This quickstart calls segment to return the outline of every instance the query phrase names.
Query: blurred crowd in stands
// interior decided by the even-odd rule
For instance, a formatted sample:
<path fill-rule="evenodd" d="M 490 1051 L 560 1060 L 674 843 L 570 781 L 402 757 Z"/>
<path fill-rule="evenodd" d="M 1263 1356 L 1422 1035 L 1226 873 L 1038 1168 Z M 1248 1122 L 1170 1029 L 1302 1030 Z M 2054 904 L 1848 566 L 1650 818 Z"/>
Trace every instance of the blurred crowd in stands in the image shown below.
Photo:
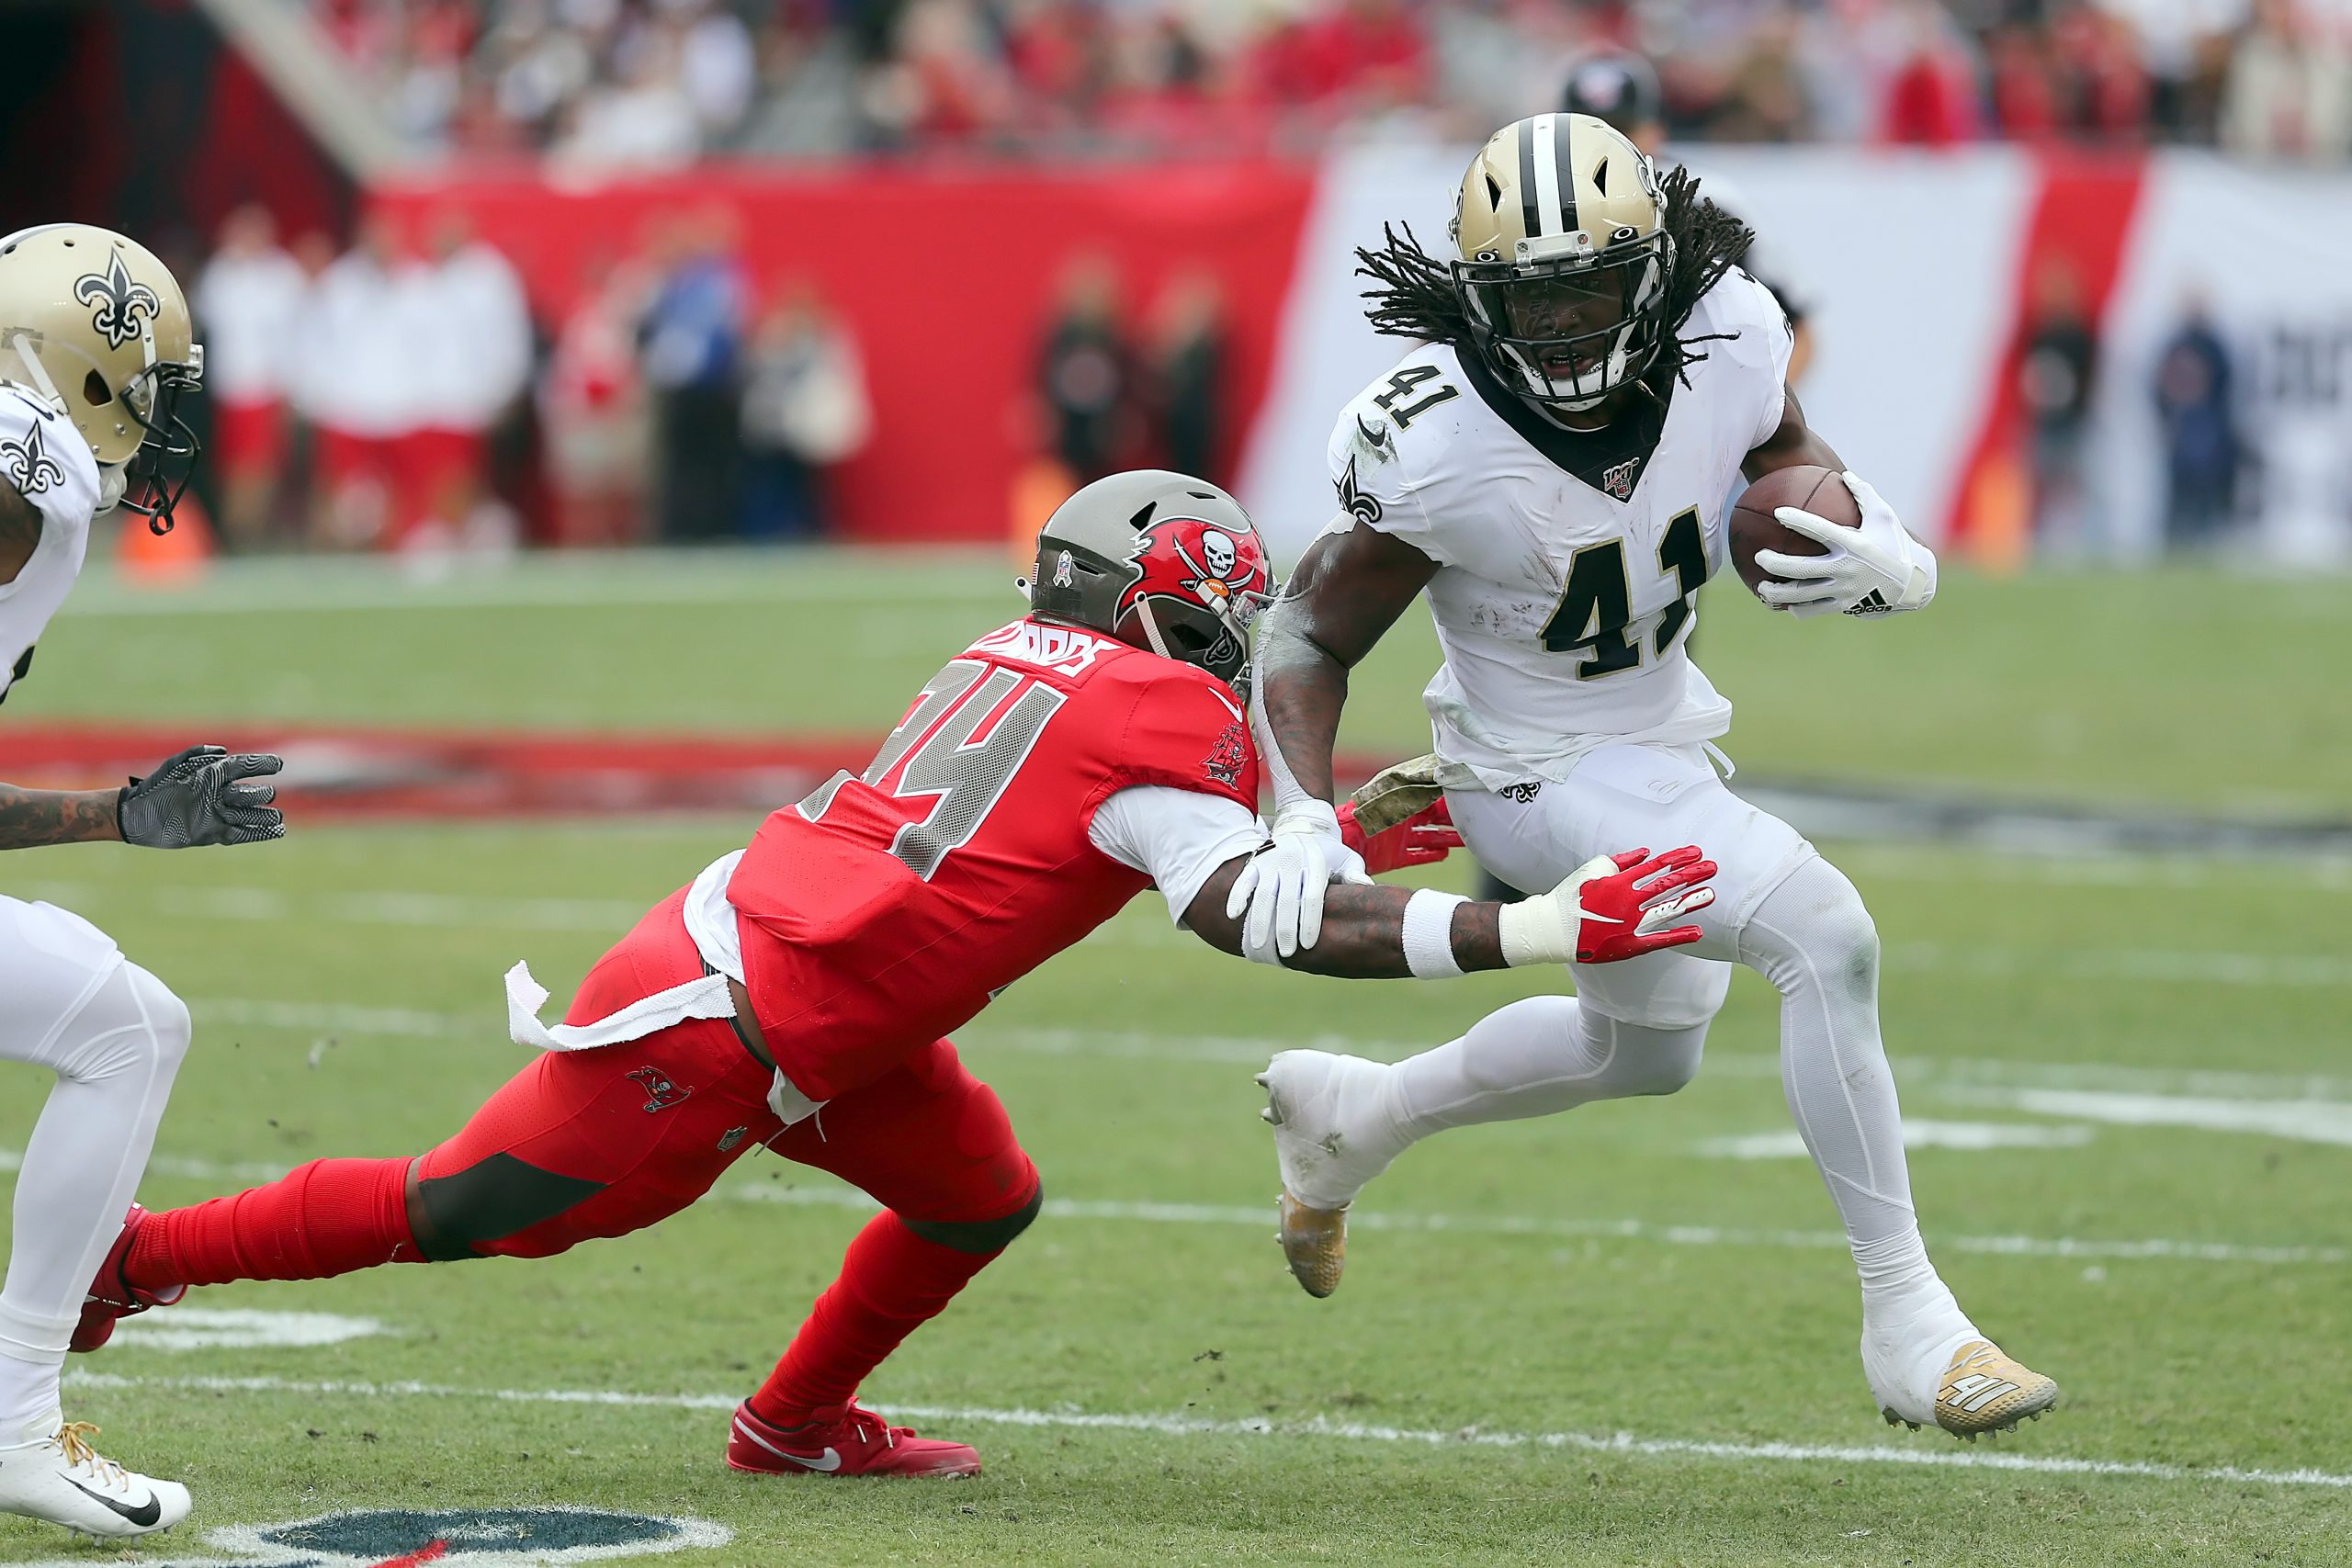
<path fill-rule="evenodd" d="M 1576 57 L 1629 48 L 1661 62 L 1669 132 L 1679 140 L 1940 142 L 1983 140 L 2217 143 L 2249 156 L 2328 162 L 2352 156 L 2352 5 L 2346 0 L 303 0 L 416 146 L 483 153 L 534 152 L 582 167 L 677 165 L 713 151 L 789 156 L 903 150 L 1107 156 L 1312 150 L 1334 134 L 1476 137 L 1519 116 L 1553 106 Z"/>
<path fill-rule="evenodd" d="M 724 212 L 678 217 L 662 227 L 647 254 L 607 267 L 561 321 L 537 325 L 514 270 L 449 211 L 404 234 L 380 215 L 367 219 L 343 254 L 320 234 L 281 249 L 268 212 L 249 207 L 232 214 L 191 296 L 208 357 L 212 495 L 221 540 L 230 549 L 501 549 L 530 537 L 561 546 L 814 536 L 825 529 L 824 471 L 863 446 L 871 422 L 856 346 L 806 285 L 789 282 L 757 299 L 733 257 Z"/>
<path fill-rule="evenodd" d="M 586 286 L 559 319 L 536 319 L 515 271 L 453 210 L 441 209 L 403 232 L 379 211 L 364 219 L 347 251 L 313 233 L 282 247 L 268 211 L 250 206 L 232 214 L 190 296 L 208 357 L 209 461 L 199 472 L 223 545 L 232 550 L 499 550 L 527 542 L 576 546 L 811 539 L 831 532 L 831 471 L 866 446 L 874 418 L 854 333 L 804 277 L 754 281 L 740 257 L 734 215 L 715 205 L 666 215 L 627 259 L 590 259 Z M 1078 485 L 1125 466 L 1159 465 L 1228 480 L 1224 301 L 1205 274 L 1179 272 L 1136 314 L 1108 256 L 1076 252 L 1039 321 L 1027 393 L 1010 412 L 1014 439 L 1029 457 L 1010 505 L 1029 529 Z"/>

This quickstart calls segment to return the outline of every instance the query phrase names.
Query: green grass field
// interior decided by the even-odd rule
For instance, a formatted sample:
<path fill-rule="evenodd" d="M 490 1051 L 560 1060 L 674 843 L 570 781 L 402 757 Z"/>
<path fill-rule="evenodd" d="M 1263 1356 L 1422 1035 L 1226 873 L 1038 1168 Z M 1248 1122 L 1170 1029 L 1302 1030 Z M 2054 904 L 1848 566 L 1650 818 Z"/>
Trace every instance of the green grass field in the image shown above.
<path fill-rule="evenodd" d="M 1320 1039 L 1389 1056 L 1440 1041 L 1544 976 L 1351 985 L 1275 974 L 1212 954 L 1144 903 L 1010 992 L 962 1038 L 1046 1172 L 1048 1215 L 868 1387 L 878 1408 L 980 1445 L 989 1472 L 960 1484 L 753 1480 L 721 1466 L 726 1409 L 765 1371 L 862 1218 L 844 1190 L 763 1153 L 668 1225 L 544 1262 L 488 1262 L 207 1292 L 190 1308 L 373 1318 L 380 1332 L 314 1348 L 169 1347 L 170 1312 L 127 1325 L 71 1396 L 117 1454 L 197 1487 L 198 1517 L 141 1562 L 220 1561 L 204 1530 L 344 1510 L 573 1504 L 712 1520 L 734 1535 L 683 1564 L 1238 1562 L 1809 1564 L 2352 1563 L 2352 1227 L 2351 879 L 2343 864 L 2172 858 L 2037 861 L 1876 843 L 1827 847 L 1869 896 L 1888 945 L 1884 1013 L 1909 1115 L 1944 1141 L 1912 1155 L 1931 1247 L 1981 1325 L 2068 1390 L 2059 1415 L 1992 1446 L 1885 1428 L 1859 1376 L 1853 1274 L 1810 1161 L 1786 1156 L 1770 992 L 1744 973 L 1685 1093 L 1453 1134 L 1412 1152 L 1364 1201 L 1345 1288 L 1318 1303 L 1291 1284 L 1271 1239 L 1274 1168 L 1250 1075 L 1272 1048 Z M 85 846 L 8 856 L 0 889 L 78 908 L 190 999 L 200 1027 L 142 1197 L 178 1204 L 322 1155 L 411 1153 L 447 1134 L 526 1055 L 503 1040 L 498 975 L 521 956 L 560 994 L 638 911 L 748 833 L 748 818 L 310 829 L 266 850 L 165 856 Z M 70 716 L 456 724 L 879 731 L 943 656 L 1013 605 L 992 564 L 819 558 L 560 566 L 413 593 L 362 572 L 230 574 L 173 603 L 91 583 L 0 724 Z M 2352 659 L 2352 584 L 2160 577 L 1950 583 L 1933 613 L 1894 625 L 1786 625 L 1716 593 L 1702 658 L 1742 710 L 1729 750 L 1760 773 L 1929 783 L 2019 796 L 2316 817 L 2352 811 L 2352 738 L 2339 683 Z M 1417 749 L 1428 633 L 1416 626 L 1361 675 L 1350 739 L 1363 750 Z M 27 1522 L 0 1519 L 0 1561 L 118 1561 Z M 0 1148 L 21 1150 L 43 1085 L 16 1068 Z"/>

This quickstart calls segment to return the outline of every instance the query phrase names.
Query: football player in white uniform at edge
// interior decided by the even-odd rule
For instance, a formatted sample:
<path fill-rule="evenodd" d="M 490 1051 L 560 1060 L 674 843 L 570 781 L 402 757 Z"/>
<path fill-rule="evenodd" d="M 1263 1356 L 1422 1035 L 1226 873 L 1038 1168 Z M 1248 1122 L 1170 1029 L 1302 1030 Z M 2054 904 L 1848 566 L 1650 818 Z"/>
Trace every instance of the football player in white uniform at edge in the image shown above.
<path fill-rule="evenodd" d="M 96 1428 L 62 1419 L 59 1373 L 92 1276 L 121 1227 L 191 1032 L 187 1009 L 86 919 L 48 904 L 0 896 L 0 1058 L 37 1065 L 58 1075 L 18 1168 L 6 1281 L 0 1291 L 0 1507 L 96 1537 L 138 1536 L 178 1523 L 191 1507 L 186 1487 L 124 1470 L 92 1450 Z M 172 404 L 200 380 L 201 356 L 179 287 L 155 256 L 122 236 L 85 225 L 51 225 L 0 238 L 0 697 L 30 671 L 35 644 L 78 576 L 95 515 L 126 504 L 165 531 L 197 446 Z M 37 791 L 0 784 L 0 850 L 107 840 L 163 848 L 275 840 L 285 830 L 269 784 L 238 782 L 277 771 L 279 759 L 192 747 L 121 790 Z M 145 446 L 139 476 L 125 467 Z"/>
<path fill-rule="evenodd" d="M 1314 942 L 1326 879 L 1360 879 L 1333 826 L 1331 755 L 1349 672 L 1418 594 L 1428 594 L 1445 661 L 1426 691 L 1436 750 L 1421 768 L 1479 862 L 1520 887 L 1547 887 L 1601 846 L 1702 842 L 1721 867 L 1697 945 L 1605 967 L 1575 966 L 1577 996 L 1525 998 L 1478 1021 L 1461 1038 L 1394 1066 L 1318 1052 L 1283 1052 L 1265 1073 L 1283 1179 L 1283 1236 L 1295 1273 L 1318 1295 L 1338 1282 L 1347 1204 L 1406 1147 L 1443 1128 L 1559 1112 L 1600 1099 L 1672 1093 L 1691 1079 L 1736 962 L 1756 968 L 1781 993 L 1782 1077 L 1787 1101 L 1843 1220 L 1862 1285 L 1864 1374 L 1886 1417 L 1972 1437 L 2048 1409 L 2058 1390 L 1979 1334 L 1928 1258 L 1913 1208 L 1896 1096 L 1877 1021 L 1880 947 L 1871 918 L 1853 885 L 1792 829 L 1727 790 L 1713 763 L 1731 710 L 1685 653 L 1697 590 L 1724 561 L 1727 497 L 1738 479 L 1802 464 L 1846 469 L 1785 389 L 1791 332 L 1774 299 L 1737 265 L 1748 234 L 1676 170 L 1663 179 L 1626 138 L 1588 116 L 1543 114 L 1505 128 L 1477 154 L 1460 188 L 1452 258 L 1427 257 L 1407 234 L 1363 256 L 1374 327 L 1423 343 L 1340 412 L 1329 457 L 1343 511 L 1311 546 L 1260 633 L 1254 716 L 1278 807 L 1272 848 L 1233 890 L 1256 948 Z M 1827 548 L 1820 558 L 1760 551 L 1766 602 L 1798 617 L 1916 612 L 1933 598 L 1936 561 L 1870 486 L 1844 471 L 1863 519 L 1856 530 L 1786 508 L 1779 520 Z M 1449 897 L 1424 892 L 1420 929 L 1443 930 Z M 1442 971 L 1442 943 L 1418 949 Z"/>

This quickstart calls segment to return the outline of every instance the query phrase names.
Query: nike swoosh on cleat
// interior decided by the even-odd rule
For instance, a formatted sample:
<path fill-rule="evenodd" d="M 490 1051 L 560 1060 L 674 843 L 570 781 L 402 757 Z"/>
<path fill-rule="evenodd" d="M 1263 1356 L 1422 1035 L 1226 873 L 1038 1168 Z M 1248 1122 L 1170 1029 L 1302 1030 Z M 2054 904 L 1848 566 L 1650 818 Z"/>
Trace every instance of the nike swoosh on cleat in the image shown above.
<path fill-rule="evenodd" d="M 117 1502 L 74 1481 L 70 1476 L 63 1478 L 77 1490 L 140 1529 L 153 1529 L 158 1522 L 162 1512 L 159 1499 L 151 1494 L 144 1503 L 135 1507 Z"/>
<path fill-rule="evenodd" d="M 820 1457 L 806 1457 L 777 1449 L 770 1450 L 779 1457 L 812 1471 L 826 1472 L 837 1472 L 841 1467 L 842 1460 L 836 1450 L 829 1446 Z"/>

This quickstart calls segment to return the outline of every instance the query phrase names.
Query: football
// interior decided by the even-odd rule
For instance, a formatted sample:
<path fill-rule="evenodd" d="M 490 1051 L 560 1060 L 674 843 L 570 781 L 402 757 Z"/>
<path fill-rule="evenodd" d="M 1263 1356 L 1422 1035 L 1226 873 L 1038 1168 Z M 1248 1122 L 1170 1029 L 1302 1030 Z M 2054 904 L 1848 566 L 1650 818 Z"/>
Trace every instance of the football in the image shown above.
<path fill-rule="evenodd" d="M 1758 550 L 1775 550 L 1788 555 L 1815 556 L 1826 553 L 1823 546 L 1785 527 L 1774 515 L 1776 508 L 1795 506 L 1843 525 L 1859 527 L 1860 515 L 1858 504 L 1837 471 L 1815 465 L 1803 465 L 1767 473 L 1741 492 L 1731 515 L 1728 533 L 1729 555 L 1741 581 L 1754 592 L 1770 576 L 1755 563 Z"/>

